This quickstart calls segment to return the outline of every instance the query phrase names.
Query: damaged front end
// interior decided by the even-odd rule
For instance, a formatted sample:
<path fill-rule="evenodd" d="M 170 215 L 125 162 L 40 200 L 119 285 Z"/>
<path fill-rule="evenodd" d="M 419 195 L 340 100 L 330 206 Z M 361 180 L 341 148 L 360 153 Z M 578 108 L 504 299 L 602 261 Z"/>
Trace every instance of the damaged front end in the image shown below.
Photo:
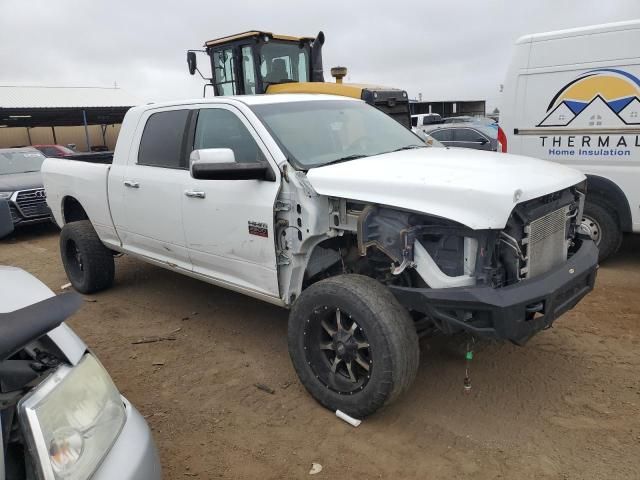
<path fill-rule="evenodd" d="M 423 320 L 445 333 L 465 331 L 481 336 L 523 344 L 537 332 L 551 326 L 554 320 L 577 304 L 594 286 L 597 269 L 597 248 L 592 240 L 578 231 L 585 196 L 576 186 L 558 192 L 517 205 L 503 230 L 473 230 L 444 221 L 426 224 L 413 221 L 411 214 L 385 214 L 362 218 L 362 247 L 375 246 L 386 252 L 397 264 L 396 270 L 414 268 L 424 285 L 418 286 L 388 285 L 391 290 L 403 305 L 415 314 L 425 315 Z M 391 235 L 391 225 L 406 222 L 395 242 Z"/>
<path fill-rule="evenodd" d="M 357 273 L 375 278 L 386 285 L 414 317 L 419 334 L 426 334 L 435 330 L 450 334 L 465 331 L 481 336 L 523 344 L 538 331 L 550 327 L 556 318 L 577 304 L 594 286 L 597 268 L 597 249 L 592 240 L 578 231 L 585 196 L 579 187 L 573 187 L 519 204 L 514 209 L 505 227 L 501 230 L 487 229 L 475 230 L 447 219 L 385 207 L 352 202 L 342 199 L 329 199 L 331 229 L 337 233 L 330 239 L 317 246 L 307 266 L 305 286 L 326 277 L 343 273 Z"/>

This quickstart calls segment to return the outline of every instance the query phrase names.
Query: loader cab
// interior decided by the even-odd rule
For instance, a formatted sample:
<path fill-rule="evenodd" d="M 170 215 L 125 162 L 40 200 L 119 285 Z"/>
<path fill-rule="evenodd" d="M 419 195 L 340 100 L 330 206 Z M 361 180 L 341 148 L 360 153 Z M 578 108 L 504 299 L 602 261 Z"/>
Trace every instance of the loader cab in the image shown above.
<path fill-rule="evenodd" d="M 192 75 L 199 72 L 196 61 L 196 51 L 208 54 L 211 68 L 211 78 L 204 77 L 208 82 L 205 86 L 205 95 L 207 87 L 212 88 L 216 96 L 255 94 L 296 93 L 321 93 L 345 96 L 361 99 L 393 117 L 407 128 L 411 128 L 408 97 L 406 92 L 399 89 L 359 84 L 342 83 L 342 79 L 346 74 L 346 69 L 340 66 L 331 70 L 337 82 L 324 82 L 322 56 L 322 47 L 325 38 L 321 31 L 316 37 L 295 37 L 260 31 L 250 31 L 207 41 L 204 46 L 205 50 L 190 50 L 187 55 L 189 70 Z"/>
<path fill-rule="evenodd" d="M 210 81 L 216 95 L 266 94 L 269 86 L 278 84 L 317 81 L 323 81 L 323 78 L 312 78 L 312 45 L 315 39 L 310 37 L 293 37 L 277 35 L 267 32 L 252 31 L 205 42 L 205 51 L 210 58 L 212 77 Z M 323 38 L 314 45 L 319 51 Z"/>

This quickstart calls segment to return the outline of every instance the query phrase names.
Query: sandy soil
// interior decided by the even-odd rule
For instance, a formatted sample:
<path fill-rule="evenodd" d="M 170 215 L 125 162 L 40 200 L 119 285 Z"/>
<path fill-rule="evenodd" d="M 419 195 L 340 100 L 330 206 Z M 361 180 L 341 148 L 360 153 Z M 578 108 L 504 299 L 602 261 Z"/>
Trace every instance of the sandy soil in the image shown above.
<path fill-rule="evenodd" d="M 596 290 L 548 331 L 539 334 L 524 349 L 507 344 L 481 344 L 472 365 L 472 392 L 463 394 L 463 347 L 461 339 L 434 338 L 423 341 L 419 378 L 406 396 L 354 429 L 317 404 L 298 383 L 286 350 L 286 311 L 129 258 L 118 258 L 115 287 L 94 296 L 69 323 L 99 356 L 121 390 L 148 419 L 160 450 L 165 478 L 252 478 L 271 479 L 308 477 L 312 461 L 322 464 L 324 470 L 314 478 L 474 478 L 627 479 L 640 477 L 640 237 L 628 237 L 620 254 L 601 268 Z M 58 292 L 67 281 L 59 259 L 56 229 L 35 226 L 0 242 L 0 263 L 24 267 Z M 131 343 L 145 336 L 172 334 L 177 340 L 135 345 Z M 257 382 L 275 389 L 274 395 L 255 388 Z"/>

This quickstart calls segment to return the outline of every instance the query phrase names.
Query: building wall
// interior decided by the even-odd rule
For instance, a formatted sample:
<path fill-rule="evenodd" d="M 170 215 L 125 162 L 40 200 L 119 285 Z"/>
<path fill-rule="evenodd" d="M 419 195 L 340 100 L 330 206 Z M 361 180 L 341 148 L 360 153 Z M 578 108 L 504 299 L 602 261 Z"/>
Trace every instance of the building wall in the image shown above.
<path fill-rule="evenodd" d="M 27 129 L 23 127 L 17 128 L 0 128 L 0 148 L 8 148 L 18 146 L 25 146 L 36 144 L 55 144 L 52 131 L 51 127 L 36 127 L 28 129 L 31 139 L 30 143 Z M 71 127 L 55 127 L 55 131 L 58 145 L 76 144 L 76 151 L 83 152 L 87 151 L 85 131 L 83 126 L 75 126 Z M 118 134 L 120 130 L 120 125 L 108 125 L 105 134 L 106 144 L 110 151 L 114 149 Z M 92 125 L 88 127 L 91 146 L 104 145 L 100 125 Z"/>

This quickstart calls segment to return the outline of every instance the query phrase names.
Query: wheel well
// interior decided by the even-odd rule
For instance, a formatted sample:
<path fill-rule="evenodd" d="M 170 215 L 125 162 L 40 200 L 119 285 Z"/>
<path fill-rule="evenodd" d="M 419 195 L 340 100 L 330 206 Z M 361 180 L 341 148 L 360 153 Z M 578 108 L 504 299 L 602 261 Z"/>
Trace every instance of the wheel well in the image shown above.
<path fill-rule="evenodd" d="M 587 200 L 592 196 L 600 197 L 614 208 L 619 220 L 620 226 L 622 231 L 627 232 L 631 231 L 632 226 L 631 213 L 630 207 L 627 199 L 620 187 L 610 180 L 596 175 L 587 175 Z"/>
<path fill-rule="evenodd" d="M 325 239 L 314 246 L 304 268 L 303 283 L 302 288 L 303 290 L 312 284 L 328 276 L 332 276 L 337 273 L 342 273 L 342 265 L 338 265 L 342 257 L 342 253 L 341 248 L 350 243 L 355 245 L 355 236 L 347 233 L 342 237 Z M 320 275 L 330 268 L 331 274 L 327 275 Z M 336 268 L 339 272 L 333 272 Z"/>
<path fill-rule="evenodd" d="M 79 201 L 72 197 L 64 197 L 62 209 L 64 224 L 83 220 L 88 220 L 89 218 L 86 212 L 82 206 Z"/>
<path fill-rule="evenodd" d="M 409 287 L 412 281 L 407 275 L 391 275 L 392 259 L 385 253 L 373 245 L 367 249 L 366 255 L 361 255 L 358 246 L 357 236 L 353 233 L 346 232 L 342 236 L 326 239 L 315 245 L 305 266 L 302 284 L 302 290 L 325 278 L 347 273 L 353 273 L 373 278 L 384 284 L 401 284 Z"/>

